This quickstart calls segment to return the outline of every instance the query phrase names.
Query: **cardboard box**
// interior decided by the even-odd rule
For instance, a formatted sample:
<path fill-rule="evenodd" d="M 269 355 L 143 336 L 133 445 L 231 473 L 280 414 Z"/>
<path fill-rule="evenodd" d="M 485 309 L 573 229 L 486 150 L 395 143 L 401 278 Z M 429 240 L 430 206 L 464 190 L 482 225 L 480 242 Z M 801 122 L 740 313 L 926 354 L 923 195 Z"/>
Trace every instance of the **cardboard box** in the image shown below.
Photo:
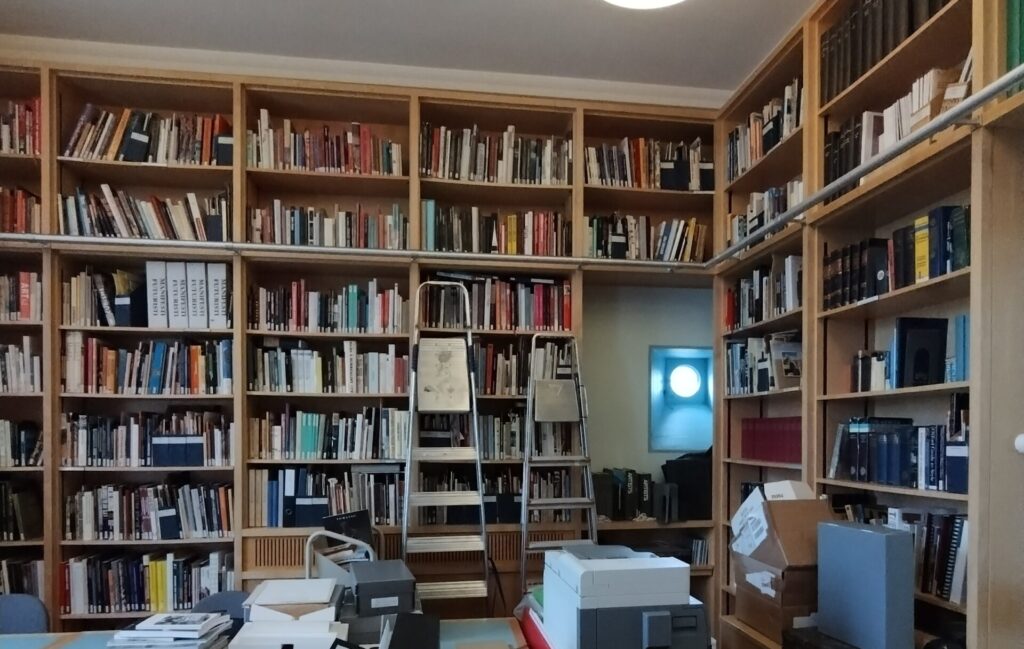
<path fill-rule="evenodd" d="M 808 486 L 788 484 L 766 485 L 764 491 L 779 499 L 765 500 L 760 491 L 755 491 L 741 506 L 732 520 L 734 538 L 731 554 L 736 581 L 736 617 L 781 644 L 783 631 L 791 628 L 814 625 L 812 614 L 817 610 L 817 527 L 819 522 L 834 520 L 834 516 L 826 501 L 811 499 L 797 499 L 801 495 L 813 494 Z"/>
<path fill-rule="evenodd" d="M 342 590 L 333 580 L 327 579 L 288 579 L 263 581 L 243 603 L 245 622 L 329 622 L 337 620 Z"/>

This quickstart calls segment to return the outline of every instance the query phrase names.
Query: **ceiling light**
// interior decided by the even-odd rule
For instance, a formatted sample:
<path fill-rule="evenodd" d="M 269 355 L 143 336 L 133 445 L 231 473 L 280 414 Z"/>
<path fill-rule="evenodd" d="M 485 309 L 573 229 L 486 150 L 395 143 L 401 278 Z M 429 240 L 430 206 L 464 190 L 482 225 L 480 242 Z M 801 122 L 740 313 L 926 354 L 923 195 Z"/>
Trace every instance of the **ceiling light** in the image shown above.
<path fill-rule="evenodd" d="M 607 3 L 624 8 L 631 9 L 656 9 L 668 7 L 683 2 L 683 0 L 605 0 Z"/>

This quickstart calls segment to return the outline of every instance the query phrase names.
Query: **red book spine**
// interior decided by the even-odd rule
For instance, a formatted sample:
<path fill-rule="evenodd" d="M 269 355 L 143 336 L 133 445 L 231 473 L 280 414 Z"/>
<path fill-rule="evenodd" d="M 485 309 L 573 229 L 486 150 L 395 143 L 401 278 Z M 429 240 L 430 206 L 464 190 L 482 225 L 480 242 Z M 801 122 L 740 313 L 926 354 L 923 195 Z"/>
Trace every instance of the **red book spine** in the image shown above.
<path fill-rule="evenodd" d="M 22 320 L 32 320 L 32 292 L 31 279 L 32 273 L 28 271 L 21 271 L 19 274 L 19 318 Z"/>
<path fill-rule="evenodd" d="M 373 167 L 372 161 L 373 157 L 372 137 L 368 126 L 360 124 L 360 152 L 361 156 L 360 165 L 360 171 L 365 174 L 372 173 L 376 171 Z"/>

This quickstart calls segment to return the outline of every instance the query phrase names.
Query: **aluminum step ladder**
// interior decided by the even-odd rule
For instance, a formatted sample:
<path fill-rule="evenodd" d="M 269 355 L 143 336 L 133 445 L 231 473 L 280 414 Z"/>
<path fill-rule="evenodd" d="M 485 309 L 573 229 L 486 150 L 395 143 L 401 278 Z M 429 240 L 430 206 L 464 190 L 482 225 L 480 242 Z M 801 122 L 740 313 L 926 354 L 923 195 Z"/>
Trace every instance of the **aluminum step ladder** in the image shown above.
<path fill-rule="evenodd" d="M 482 578 L 478 580 L 417 583 L 417 594 L 424 600 L 488 598 L 489 563 L 483 488 L 483 477 L 478 426 L 475 372 L 473 366 L 470 297 L 467 288 L 459 282 L 425 281 L 417 287 L 412 314 L 414 329 L 409 398 L 410 436 L 417 435 L 406 444 L 405 483 L 402 529 L 403 559 L 415 554 L 480 552 L 482 559 Z M 422 337 L 420 319 L 422 294 L 430 287 L 453 288 L 462 304 L 453 306 L 460 309 L 465 331 L 453 334 Z M 472 447 L 419 448 L 419 413 L 467 415 L 472 429 Z M 411 532 L 414 517 L 418 525 L 423 508 L 443 507 L 477 506 L 479 513 L 479 534 L 445 535 L 443 520 L 437 525 L 438 533 Z M 421 491 L 419 467 L 432 465 L 447 466 L 458 464 L 475 464 L 475 489 L 462 491 Z"/>
<path fill-rule="evenodd" d="M 528 587 L 528 558 L 549 549 L 557 549 L 572 545 L 597 543 L 597 516 L 587 434 L 587 403 L 585 389 L 582 383 L 578 345 L 574 335 L 567 333 L 538 333 L 531 339 L 530 368 L 527 396 L 521 506 L 521 590 L 525 593 Z M 564 510 L 574 519 L 572 512 L 579 512 L 587 518 L 587 538 L 544 541 L 531 540 L 531 525 L 539 512 Z M 569 488 L 579 479 L 582 493 L 558 497 L 533 497 L 532 490 L 534 471 L 568 470 Z M 571 424 L 570 447 L 559 454 L 545 453 L 543 448 L 538 448 L 538 434 L 545 424 Z"/>

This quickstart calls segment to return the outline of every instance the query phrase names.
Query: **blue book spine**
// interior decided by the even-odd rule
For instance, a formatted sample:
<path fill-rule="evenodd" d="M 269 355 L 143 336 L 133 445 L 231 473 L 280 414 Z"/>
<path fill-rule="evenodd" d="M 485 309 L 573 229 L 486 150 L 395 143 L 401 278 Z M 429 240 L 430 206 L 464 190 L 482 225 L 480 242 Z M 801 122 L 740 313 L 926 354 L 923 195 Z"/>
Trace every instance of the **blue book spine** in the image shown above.
<path fill-rule="evenodd" d="M 970 376 L 970 350 L 971 346 L 970 341 L 970 314 L 963 314 L 963 353 L 962 374 L 963 380 L 969 380 Z"/>
<path fill-rule="evenodd" d="M 887 434 L 887 457 L 888 462 L 887 477 L 887 484 L 897 486 L 901 484 L 902 480 L 903 452 L 902 454 L 901 433 L 897 430 Z"/>
<path fill-rule="evenodd" d="M 149 379 L 148 394 L 159 394 L 161 391 L 161 385 L 163 374 L 163 364 L 167 345 L 163 342 L 155 342 L 153 350 L 153 359 Z"/>
<path fill-rule="evenodd" d="M 884 432 L 878 432 L 874 434 L 877 439 L 877 454 L 876 458 L 872 458 L 876 463 L 875 471 L 876 477 L 876 482 L 880 484 L 889 484 L 889 435 Z"/>

